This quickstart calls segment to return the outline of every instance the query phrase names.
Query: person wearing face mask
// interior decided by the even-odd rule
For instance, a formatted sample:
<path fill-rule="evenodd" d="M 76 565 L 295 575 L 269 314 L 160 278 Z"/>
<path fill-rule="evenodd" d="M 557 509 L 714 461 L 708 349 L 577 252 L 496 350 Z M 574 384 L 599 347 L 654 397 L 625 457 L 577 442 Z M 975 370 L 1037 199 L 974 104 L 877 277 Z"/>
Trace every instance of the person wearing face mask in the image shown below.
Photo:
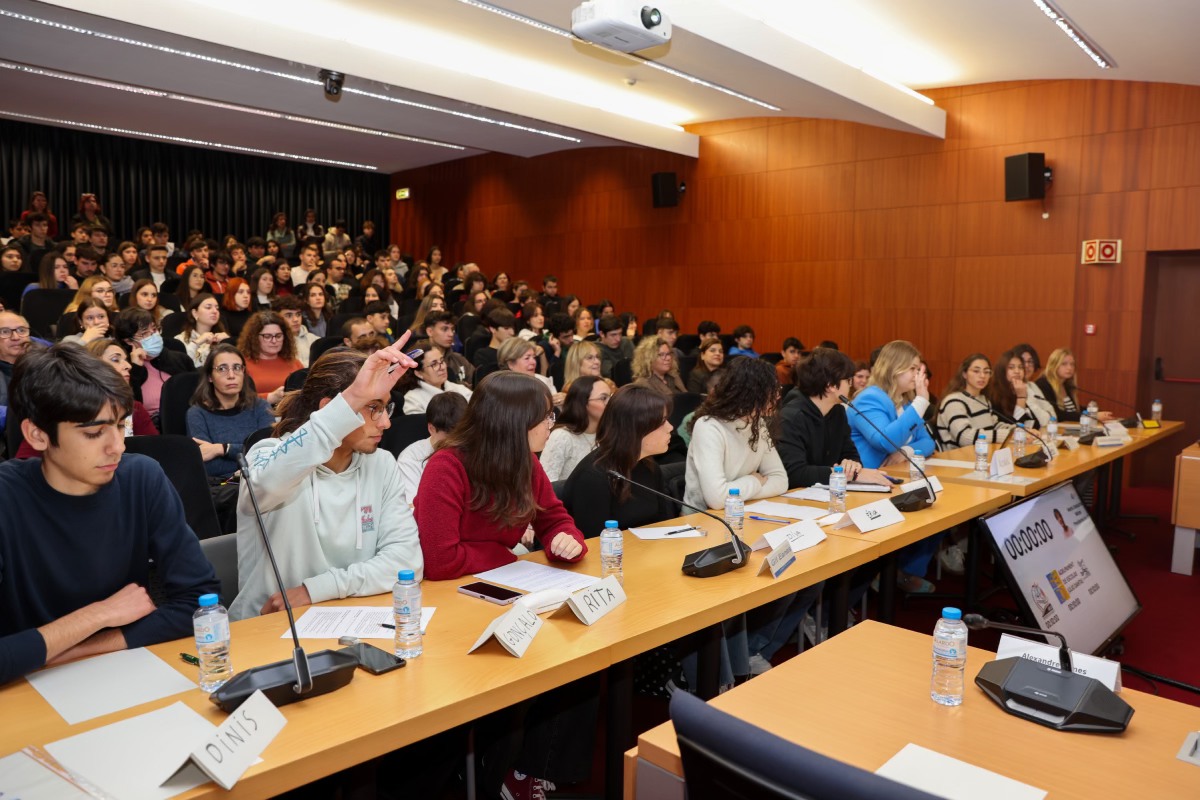
<path fill-rule="evenodd" d="M 458 394 L 469 401 L 472 392 L 463 385 L 451 382 L 448 378 L 448 369 L 443 350 L 429 340 L 420 340 L 413 345 L 425 351 L 417 360 L 417 367 L 408 372 L 397 388 L 404 391 L 403 413 L 407 415 L 425 413 L 429 403 L 434 397 L 447 393 Z"/>
<path fill-rule="evenodd" d="M 127 308 L 119 314 L 113 328 L 113 336 L 125 351 L 132 365 L 131 382 L 135 399 L 143 403 L 157 426 L 163 384 L 173 375 L 194 371 L 193 362 L 186 354 L 164 349 L 164 341 L 151 313 L 139 308 Z"/>

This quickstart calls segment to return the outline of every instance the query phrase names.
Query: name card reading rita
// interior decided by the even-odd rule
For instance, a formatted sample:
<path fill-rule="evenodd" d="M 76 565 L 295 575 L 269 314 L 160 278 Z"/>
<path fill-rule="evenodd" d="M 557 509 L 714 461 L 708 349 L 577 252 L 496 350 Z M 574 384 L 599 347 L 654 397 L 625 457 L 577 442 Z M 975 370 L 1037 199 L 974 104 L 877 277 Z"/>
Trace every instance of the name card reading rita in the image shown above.
<path fill-rule="evenodd" d="M 589 626 L 626 601 L 626 595 L 621 584 L 614 575 L 610 575 L 598 583 L 569 596 L 566 604 L 581 622 Z"/>
<path fill-rule="evenodd" d="M 760 567 L 759 574 L 769 571 L 772 577 L 778 579 L 795 561 L 795 554 L 789 541 L 784 539 L 767 555 Z"/>
<path fill-rule="evenodd" d="M 225 790 L 230 790 L 286 724 L 286 719 L 261 691 L 257 691 L 226 718 L 207 740 L 195 748 L 184 762 L 171 771 L 168 779 L 192 762 Z"/>
<path fill-rule="evenodd" d="M 541 628 L 543 621 L 534 610 L 515 603 L 513 608 L 492 621 L 468 651 L 473 652 L 489 639 L 494 636 L 504 649 L 514 656 L 521 658 Z"/>

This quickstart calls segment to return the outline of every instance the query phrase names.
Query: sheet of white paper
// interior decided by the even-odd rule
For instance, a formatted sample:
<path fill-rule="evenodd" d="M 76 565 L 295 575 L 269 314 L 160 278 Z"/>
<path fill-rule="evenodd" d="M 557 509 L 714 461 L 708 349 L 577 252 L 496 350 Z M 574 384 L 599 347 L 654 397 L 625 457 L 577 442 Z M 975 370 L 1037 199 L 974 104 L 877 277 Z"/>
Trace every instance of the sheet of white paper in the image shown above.
<path fill-rule="evenodd" d="M 876 773 L 898 782 L 950 800 L 1041 800 L 1047 796 L 1047 792 L 999 774 L 910 743 L 878 769 Z"/>
<path fill-rule="evenodd" d="M 347 635 L 362 639 L 376 639 L 393 640 L 395 629 L 383 627 L 384 623 L 393 624 L 392 608 L 387 606 L 371 607 L 311 607 L 295 621 L 299 639 L 337 639 Z M 421 632 L 425 634 L 436 607 L 422 607 Z M 291 639 L 291 631 L 286 628 L 279 638 Z"/>
<path fill-rule="evenodd" d="M 13 798 L 13 800 L 89 800 L 93 796 L 80 789 L 58 774 L 25 752 L 17 752 L 0 759 L 0 798 Z"/>
<path fill-rule="evenodd" d="M 801 500 L 806 500 L 823 503 L 828 503 L 830 498 L 829 490 L 820 486 L 815 486 L 786 493 L 785 492 L 784 497 Z"/>
<path fill-rule="evenodd" d="M 176 702 L 170 706 L 55 742 L 45 748 L 61 765 L 113 797 L 128 800 L 169 798 L 209 781 L 198 767 L 190 765 L 160 787 L 161 776 L 153 769 L 145 769 L 147 764 L 182 764 L 199 741 L 203 742 L 216 728 L 184 703 Z"/>
<path fill-rule="evenodd" d="M 33 673 L 26 678 L 51 706 L 71 725 L 195 688 L 197 684 L 145 649 L 135 648 L 100 655 Z"/>
<path fill-rule="evenodd" d="M 957 468 L 972 470 L 974 469 L 974 462 L 935 458 L 927 458 L 924 462 L 926 466 Z"/>
<path fill-rule="evenodd" d="M 782 517 L 800 520 L 809 519 L 816 519 L 828 513 L 822 509 L 806 506 L 802 506 L 766 500 L 762 500 L 746 505 L 744 510 L 747 515 L 753 514 L 757 515 Z"/>
<path fill-rule="evenodd" d="M 647 527 L 632 527 L 628 530 L 640 539 L 645 540 L 670 539 L 699 538 L 705 535 L 706 531 L 696 530 L 690 525 L 685 526 L 675 525 L 673 526 Z"/>
<path fill-rule="evenodd" d="M 1027 485 L 1036 481 L 1036 478 L 1020 476 L 1013 474 L 998 476 L 987 477 L 982 475 L 982 473 L 976 473 L 982 478 L 990 482 L 1014 485 Z"/>
<path fill-rule="evenodd" d="M 525 560 L 519 560 L 504 566 L 476 574 L 477 579 L 499 584 L 519 590 L 529 592 L 552 588 L 557 588 L 571 593 L 587 587 L 598 581 L 597 577 L 548 566 Z"/>
<path fill-rule="evenodd" d="M 847 484 L 847 492 L 884 493 L 890 493 L 890 487 L 878 484 L 854 481 L 850 481 Z M 813 489 L 823 489 L 828 491 L 828 484 L 815 484 Z"/>

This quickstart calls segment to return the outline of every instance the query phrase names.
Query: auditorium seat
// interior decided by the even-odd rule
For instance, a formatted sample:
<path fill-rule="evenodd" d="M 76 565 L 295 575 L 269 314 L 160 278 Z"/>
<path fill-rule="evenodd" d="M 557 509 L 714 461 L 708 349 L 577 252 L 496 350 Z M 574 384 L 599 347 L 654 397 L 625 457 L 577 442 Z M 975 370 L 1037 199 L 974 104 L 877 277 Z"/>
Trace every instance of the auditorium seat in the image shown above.
<path fill-rule="evenodd" d="M 429 436 L 425 413 L 405 415 L 397 408 L 396 412 L 391 419 L 391 425 L 383 434 L 381 446 L 394 456 L 398 456 L 406 447 L 414 442 Z"/>
<path fill-rule="evenodd" d="M 176 490 L 183 504 L 186 519 L 195 534 L 202 540 L 221 535 L 220 525 L 209 488 L 207 475 L 199 447 L 190 437 L 177 435 L 126 437 L 125 444 L 127 452 L 145 455 L 157 461 Z"/>
<path fill-rule="evenodd" d="M 160 402 L 160 432 L 164 434 L 187 435 L 186 415 L 193 395 L 202 377 L 200 372 L 192 371 L 177 374 L 171 377 L 163 384 Z"/>
<path fill-rule="evenodd" d="M 76 294 L 75 290 L 67 289 L 35 289 L 21 297 L 20 310 L 21 314 L 28 322 L 33 336 L 48 339 L 55 339 L 55 327 L 57 321 Z"/>
<path fill-rule="evenodd" d="M 611 376 L 615 384 L 619 387 L 624 386 L 633 382 L 633 378 L 631 360 L 626 358 L 618 361 L 613 365 Z"/>

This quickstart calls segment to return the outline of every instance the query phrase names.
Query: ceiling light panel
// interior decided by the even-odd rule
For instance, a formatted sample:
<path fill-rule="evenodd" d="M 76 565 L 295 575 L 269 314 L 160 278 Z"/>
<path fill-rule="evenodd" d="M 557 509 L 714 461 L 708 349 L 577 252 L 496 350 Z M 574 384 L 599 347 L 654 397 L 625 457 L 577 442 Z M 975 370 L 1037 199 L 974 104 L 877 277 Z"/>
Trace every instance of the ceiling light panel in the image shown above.
<path fill-rule="evenodd" d="M 1095 63 L 1102 69 L 1110 69 L 1115 65 L 1110 57 L 1071 22 L 1069 18 L 1049 0 L 1032 0 L 1035 6 L 1049 19 Z"/>

